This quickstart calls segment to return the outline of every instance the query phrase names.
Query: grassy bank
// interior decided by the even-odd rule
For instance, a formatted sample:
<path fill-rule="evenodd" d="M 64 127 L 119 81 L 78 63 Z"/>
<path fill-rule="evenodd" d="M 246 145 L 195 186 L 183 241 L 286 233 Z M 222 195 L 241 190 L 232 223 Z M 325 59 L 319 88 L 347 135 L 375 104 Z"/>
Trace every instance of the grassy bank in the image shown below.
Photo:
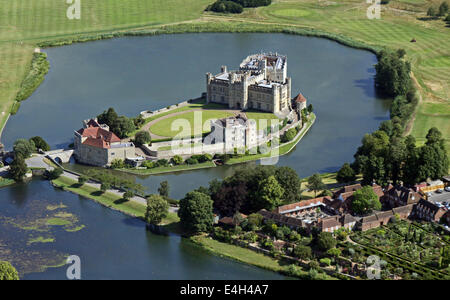
<path fill-rule="evenodd" d="M 206 250 L 216 255 L 223 257 L 230 258 L 237 261 L 252 265 L 269 270 L 277 272 L 286 273 L 287 271 L 287 265 L 283 265 L 278 261 L 270 257 L 252 250 L 229 244 L 220 242 L 210 238 L 206 236 L 194 236 L 190 238 L 192 242 L 200 246 Z"/>
<path fill-rule="evenodd" d="M 16 182 L 12 179 L 6 178 L 4 178 L 0 176 L 0 188 L 3 187 L 11 185 L 15 183 Z"/>
<path fill-rule="evenodd" d="M 115 194 L 107 192 L 103 194 L 100 190 L 86 184 L 81 186 L 75 180 L 62 176 L 52 181 L 53 185 L 64 190 L 68 191 L 93 200 L 98 203 L 109 208 L 119 211 L 127 215 L 144 220 L 146 210 L 146 206 L 132 201 L 123 201 L 123 198 Z M 165 217 L 160 225 L 172 232 L 176 233 L 181 231 L 179 227 L 179 216 L 175 213 L 169 212 L 167 217 Z"/>
<path fill-rule="evenodd" d="M 286 275 L 291 276 L 288 267 L 291 263 L 281 260 L 277 260 L 268 256 L 249 249 L 226 243 L 220 242 L 204 235 L 199 235 L 189 238 L 193 243 L 201 247 L 212 254 L 231 259 L 244 263 Z M 299 268 L 296 273 L 296 276 L 303 278 L 308 278 L 309 274 L 308 271 L 302 270 Z M 321 274 L 327 279 L 330 280 L 335 278 L 325 274 Z"/>

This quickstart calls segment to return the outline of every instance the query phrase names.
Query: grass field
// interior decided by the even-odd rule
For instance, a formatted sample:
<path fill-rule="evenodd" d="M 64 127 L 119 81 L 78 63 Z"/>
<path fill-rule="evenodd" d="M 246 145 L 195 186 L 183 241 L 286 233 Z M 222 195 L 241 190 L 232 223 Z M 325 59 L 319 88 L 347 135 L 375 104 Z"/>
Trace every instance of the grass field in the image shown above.
<path fill-rule="evenodd" d="M 387 5 L 382 6 L 381 19 L 367 19 L 366 12 L 369 5 L 359 0 L 322 1 L 312 0 L 277 0 L 268 7 L 246 9 L 243 14 L 235 15 L 214 14 L 202 11 L 213 0 L 105 0 L 89 1 L 81 0 L 81 20 L 69 20 L 66 16 L 66 11 L 69 5 L 60 0 L 24 0 L 18 1 L 0 0 L 0 115 L 0 129 L 4 126 L 15 97 L 22 81 L 29 68 L 33 51 L 37 44 L 51 40 L 74 39 L 91 35 L 133 31 L 150 33 L 162 28 L 171 33 L 171 27 L 181 26 L 177 32 L 192 31 L 251 31 L 258 26 L 268 31 L 275 27 L 297 30 L 314 29 L 377 47 L 404 48 L 407 52 L 407 57 L 412 63 L 412 69 L 419 86 L 423 102 L 419 105 L 411 132 L 419 141 L 423 140 L 430 126 L 437 126 L 447 138 L 447 150 L 450 144 L 449 114 L 450 76 L 450 28 L 441 20 L 425 20 L 427 8 L 431 5 L 438 5 L 442 0 L 393 0 Z M 431 114 L 428 103 L 436 103 Z M 414 38 L 417 42 L 413 43 L 409 42 Z"/>
<path fill-rule="evenodd" d="M 174 137 L 175 135 L 179 135 L 179 137 L 191 136 L 198 133 L 200 135 L 211 131 L 209 119 L 219 119 L 232 116 L 235 114 L 229 112 L 218 110 L 204 110 L 202 111 L 195 111 L 187 112 L 161 120 L 150 127 L 150 132 L 157 135 L 167 137 Z"/>

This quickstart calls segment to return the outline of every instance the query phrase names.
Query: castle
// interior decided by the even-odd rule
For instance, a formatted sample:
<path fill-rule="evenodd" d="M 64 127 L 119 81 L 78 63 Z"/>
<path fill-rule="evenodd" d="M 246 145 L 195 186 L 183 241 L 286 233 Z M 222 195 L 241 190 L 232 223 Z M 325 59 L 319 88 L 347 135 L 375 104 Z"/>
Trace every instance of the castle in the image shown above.
<path fill-rule="evenodd" d="M 276 53 L 262 53 L 251 55 L 243 60 L 238 71 L 228 71 L 226 66 L 222 66 L 221 73 L 214 76 L 210 73 L 206 73 L 206 78 L 207 90 L 206 94 L 208 103 L 212 102 L 217 103 L 228 104 L 228 108 L 244 110 L 251 109 L 275 113 L 289 111 L 291 108 L 291 78 L 287 76 L 287 57 Z"/>

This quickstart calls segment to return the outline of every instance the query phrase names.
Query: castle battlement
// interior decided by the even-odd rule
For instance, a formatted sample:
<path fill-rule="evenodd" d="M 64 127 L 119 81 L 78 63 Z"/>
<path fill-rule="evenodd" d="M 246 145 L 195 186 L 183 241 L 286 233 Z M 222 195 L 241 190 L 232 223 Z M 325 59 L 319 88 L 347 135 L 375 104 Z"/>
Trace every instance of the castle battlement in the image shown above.
<path fill-rule="evenodd" d="M 207 97 L 207 102 L 227 104 L 230 108 L 237 109 L 254 109 L 276 113 L 290 107 L 291 91 L 291 80 L 287 75 L 287 56 L 276 53 L 262 53 L 247 56 L 240 65 L 239 70 L 229 72 L 226 66 L 221 66 L 221 72 L 214 76 L 210 73 L 206 73 Z"/>

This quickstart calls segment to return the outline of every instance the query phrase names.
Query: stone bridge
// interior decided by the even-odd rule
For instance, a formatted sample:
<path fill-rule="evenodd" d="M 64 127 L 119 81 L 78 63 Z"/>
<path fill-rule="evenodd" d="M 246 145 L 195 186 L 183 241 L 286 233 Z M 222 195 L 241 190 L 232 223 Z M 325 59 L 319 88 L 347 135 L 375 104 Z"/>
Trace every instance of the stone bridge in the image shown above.
<path fill-rule="evenodd" d="M 74 150 L 66 150 L 61 149 L 57 150 L 49 151 L 45 153 L 47 157 L 58 164 L 64 163 L 68 163 L 69 162 L 71 157 L 73 156 Z"/>

